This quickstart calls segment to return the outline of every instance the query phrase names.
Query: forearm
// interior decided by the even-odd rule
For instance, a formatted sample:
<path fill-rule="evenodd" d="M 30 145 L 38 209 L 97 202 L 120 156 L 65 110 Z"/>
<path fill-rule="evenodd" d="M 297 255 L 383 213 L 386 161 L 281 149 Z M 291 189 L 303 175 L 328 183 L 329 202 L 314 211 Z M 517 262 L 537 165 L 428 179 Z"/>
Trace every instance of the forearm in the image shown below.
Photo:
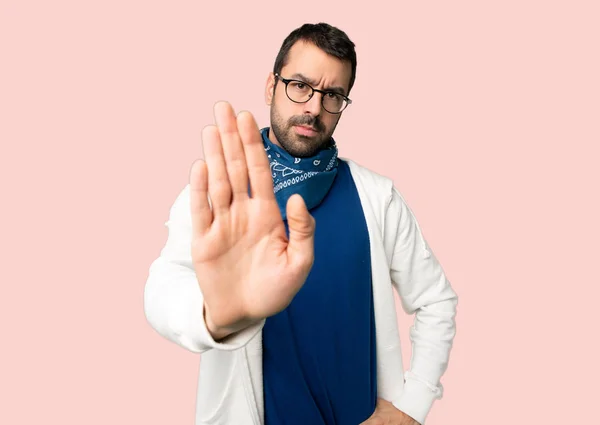
<path fill-rule="evenodd" d="M 441 398 L 443 389 L 439 381 L 447 368 L 451 349 L 456 330 L 455 319 L 458 298 L 444 272 L 439 262 L 426 242 L 416 219 L 398 192 L 393 192 L 388 213 L 389 221 L 396 227 L 390 230 L 390 246 L 392 254 L 391 269 L 391 276 L 401 301 L 403 309 L 409 314 L 415 314 L 414 322 L 410 332 L 412 351 L 410 368 L 406 373 L 402 397 L 396 407 L 406 412 L 422 423 L 435 399 Z"/>
<path fill-rule="evenodd" d="M 167 261 L 166 257 L 160 256 L 151 266 L 144 294 L 144 306 L 146 317 L 151 326 L 161 335 L 171 341 L 191 351 L 200 353 L 215 348 L 225 350 L 233 350 L 243 347 L 261 329 L 264 322 L 248 324 L 239 324 L 238 329 L 214 329 L 215 335 L 211 334 L 204 317 L 204 301 L 194 271 L 188 267 Z"/>
<path fill-rule="evenodd" d="M 412 345 L 411 365 L 406 379 L 415 379 L 428 386 L 441 397 L 441 390 L 440 379 L 447 369 L 451 350 L 456 331 L 455 319 L 458 299 L 448 280 L 433 253 L 429 253 L 427 259 L 413 265 L 412 279 L 413 285 L 397 285 L 398 289 L 404 292 L 401 297 L 405 311 L 410 314 L 414 313 L 414 321 L 410 331 L 410 337 Z"/>
<path fill-rule="evenodd" d="M 202 315 L 203 298 L 196 281 L 196 277 L 193 271 L 185 266 L 170 262 L 162 255 L 152 263 L 144 291 L 144 306 L 146 317 L 151 326 L 162 336 L 193 352 L 203 352 L 210 348 L 211 335 L 208 331 Z"/>

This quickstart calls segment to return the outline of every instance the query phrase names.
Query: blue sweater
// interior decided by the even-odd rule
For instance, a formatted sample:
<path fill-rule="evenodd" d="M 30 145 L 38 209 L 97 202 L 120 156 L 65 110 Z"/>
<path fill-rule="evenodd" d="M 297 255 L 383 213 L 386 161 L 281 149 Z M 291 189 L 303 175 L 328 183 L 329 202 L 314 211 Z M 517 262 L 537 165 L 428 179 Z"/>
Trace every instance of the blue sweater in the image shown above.
<path fill-rule="evenodd" d="M 315 247 L 315 261 L 306 282 L 288 307 L 280 313 L 267 319 L 263 331 L 263 360 L 265 425 L 356 425 L 367 419 L 374 411 L 377 400 L 375 326 L 371 282 L 371 267 L 369 238 L 361 203 L 347 163 L 339 159 L 339 170 L 330 191 L 320 205 L 310 211 L 316 220 Z"/>

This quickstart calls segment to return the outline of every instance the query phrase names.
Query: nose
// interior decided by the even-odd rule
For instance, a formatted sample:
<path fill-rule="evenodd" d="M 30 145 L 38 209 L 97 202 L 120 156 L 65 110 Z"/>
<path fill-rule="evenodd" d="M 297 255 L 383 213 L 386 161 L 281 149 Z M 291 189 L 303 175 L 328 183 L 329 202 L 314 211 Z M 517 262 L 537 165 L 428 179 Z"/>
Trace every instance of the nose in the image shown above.
<path fill-rule="evenodd" d="M 320 115 L 322 108 L 321 97 L 321 93 L 314 92 L 313 96 L 304 104 L 304 112 L 312 115 L 316 117 Z"/>

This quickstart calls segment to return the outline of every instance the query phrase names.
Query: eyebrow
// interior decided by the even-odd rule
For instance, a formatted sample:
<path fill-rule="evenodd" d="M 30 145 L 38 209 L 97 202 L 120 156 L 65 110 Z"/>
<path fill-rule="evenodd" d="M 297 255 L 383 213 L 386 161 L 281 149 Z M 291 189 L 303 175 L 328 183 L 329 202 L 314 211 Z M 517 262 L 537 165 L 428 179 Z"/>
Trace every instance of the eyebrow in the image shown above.
<path fill-rule="evenodd" d="M 307 77 L 300 73 L 296 73 L 291 76 L 291 79 L 299 79 L 311 85 L 317 85 L 317 82 Z M 336 92 L 345 96 L 345 91 L 343 87 L 335 86 L 336 87 L 331 87 L 325 88 L 322 90 L 332 92 Z"/>

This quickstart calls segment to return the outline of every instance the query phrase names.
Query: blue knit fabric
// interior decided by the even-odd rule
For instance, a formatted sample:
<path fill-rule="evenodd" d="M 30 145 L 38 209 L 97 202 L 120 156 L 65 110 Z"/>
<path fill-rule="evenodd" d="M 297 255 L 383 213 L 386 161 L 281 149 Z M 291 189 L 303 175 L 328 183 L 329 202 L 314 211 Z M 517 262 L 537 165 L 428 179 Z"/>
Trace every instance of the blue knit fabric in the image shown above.
<path fill-rule="evenodd" d="M 340 159 L 338 173 L 330 190 L 319 206 L 310 211 L 316 219 L 315 260 L 307 281 L 288 307 L 277 315 L 267 318 L 263 331 L 263 360 L 265 425 L 356 425 L 367 419 L 374 411 L 377 397 L 375 331 L 374 310 L 372 296 L 370 246 L 366 223 L 357 190 L 347 164 Z"/>

